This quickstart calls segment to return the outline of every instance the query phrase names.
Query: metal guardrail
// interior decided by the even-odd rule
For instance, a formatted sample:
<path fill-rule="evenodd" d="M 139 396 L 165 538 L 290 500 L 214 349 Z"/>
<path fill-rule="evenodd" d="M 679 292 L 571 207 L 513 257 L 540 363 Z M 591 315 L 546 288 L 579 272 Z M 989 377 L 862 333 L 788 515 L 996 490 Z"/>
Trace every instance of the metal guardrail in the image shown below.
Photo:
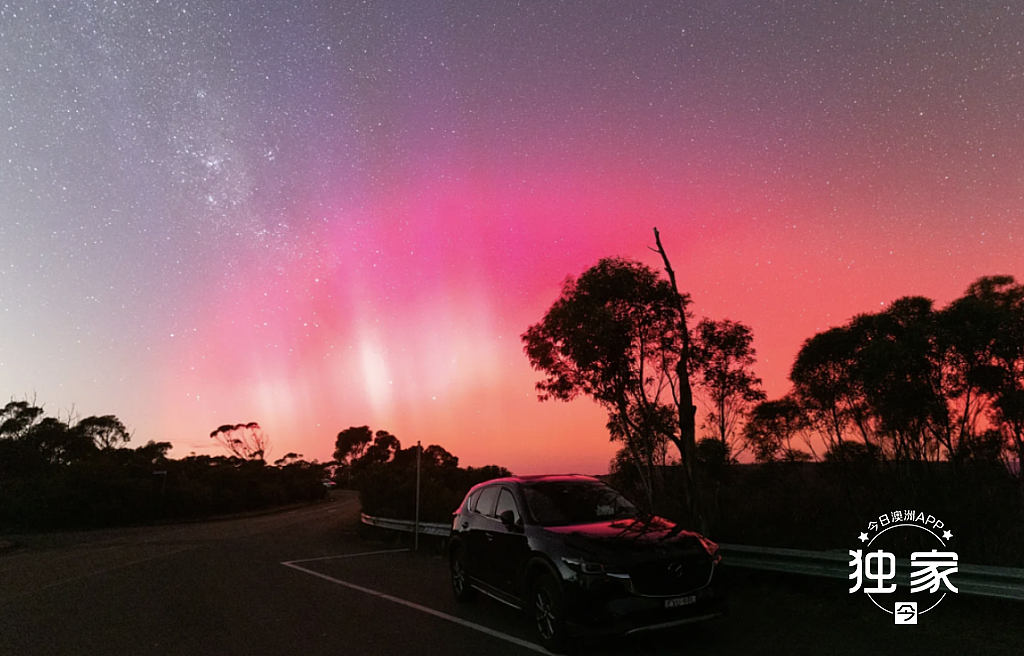
<path fill-rule="evenodd" d="M 385 529 L 414 533 L 416 525 L 414 521 L 374 517 L 361 513 L 361 523 Z M 419 522 L 419 534 L 432 536 L 447 537 L 450 535 L 451 525 L 447 524 Z"/>
<path fill-rule="evenodd" d="M 719 546 L 731 566 L 842 579 L 850 578 L 850 557 L 846 551 L 812 551 L 725 544 Z M 1024 601 L 1024 569 L 960 564 L 953 580 L 960 593 L 978 596 Z M 896 583 L 909 584 L 910 561 L 906 559 L 898 559 Z"/>
<path fill-rule="evenodd" d="M 847 578 L 849 573 L 849 557 L 845 552 L 811 551 L 726 544 L 719 544 L 722 554 L 728 560 L 729 566 L 833 578 Z"/>
<path fill-rule="evenodd" d="M 730 566 L 830 578 L 848 579 L 850 571 L 850 555 L 841 551 L 814 551 L 727 544 L 719 545 Z M 970 595 L 1024 601 L 1024 569 L 961 564 L 953 580 L 961 593 Z M 361 523 L 386 529 L 414 533 L 415 521 L 382 518 L 361 514 Z M 419 522 L 420 535 L 448 537 L 452 528 L 449 524 Z M 910 570 L 909 562 L 901 560 L 899 569 L 902 573 Z M 898 583 L 909 584 L 909 578 L 904 573 L 897 577 Z"/>

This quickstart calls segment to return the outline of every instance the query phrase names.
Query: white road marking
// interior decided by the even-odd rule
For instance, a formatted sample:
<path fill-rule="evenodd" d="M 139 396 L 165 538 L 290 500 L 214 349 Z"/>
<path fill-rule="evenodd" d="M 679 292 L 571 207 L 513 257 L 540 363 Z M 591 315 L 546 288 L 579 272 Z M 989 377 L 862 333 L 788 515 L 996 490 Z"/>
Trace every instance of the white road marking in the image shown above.
<path fill-rule="evenodd" d="M 411 551 L 407 548 L 402 549 L 382 550 L 349 554 L 335 555 L 322 557 L 294 560 L 280 563 L 287 566 L 291 566 L 296 563 L 301 563 L 354 557 L 405 552 Z"/>
<path fill-rule="evenodd" d="M 328 560 L 338 558 L 345 558 L 403 552 L 408 552 L 409 548 L 395 550 L 375 551 L 282 562 L 281 564 L 291 568 L 339 585 L 414 609 L 419 611 L 477 631 L 538 653 L 551 655 L 551 653 L 541 646 L 492 629 L 407 600 L 330 576 L 301 566 L 296 563 Z"/>

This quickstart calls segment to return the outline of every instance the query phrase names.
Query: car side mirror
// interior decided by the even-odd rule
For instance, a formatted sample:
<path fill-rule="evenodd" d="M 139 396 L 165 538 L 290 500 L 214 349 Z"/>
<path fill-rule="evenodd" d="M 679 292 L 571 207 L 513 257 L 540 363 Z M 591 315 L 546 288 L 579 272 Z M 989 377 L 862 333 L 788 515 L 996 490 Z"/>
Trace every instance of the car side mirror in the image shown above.
<path fill-rule="evenodd" d="M 498 517 L 506 528 L 510 531 L 517 531 L 521 529 L 516 521 L 514 510 L 505 510 L 500 513 Z"/>

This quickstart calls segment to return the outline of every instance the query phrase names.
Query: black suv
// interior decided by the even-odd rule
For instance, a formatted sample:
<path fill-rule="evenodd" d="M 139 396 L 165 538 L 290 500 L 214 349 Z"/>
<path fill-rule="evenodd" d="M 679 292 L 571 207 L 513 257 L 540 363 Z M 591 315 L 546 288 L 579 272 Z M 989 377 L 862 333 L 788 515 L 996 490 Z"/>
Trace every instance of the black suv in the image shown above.
<path fill-rule="evenodd" d="M 575 476 L 525 476 L 496 479 L 474 486 L 455 513 L 449 552 L 453 592 L 459 601 L 470 601 L 479 591 L 516 608 L 525 609 L 533 620 L 542 643 L 554 649 L 563 646 L 568 634 L 626 634 L 701 621 L 723 615 L 726 606 L 718 584 L 721 558 L 716 543 L 660 517 L 646 515 L 614 488 L 593 477 Z"/>

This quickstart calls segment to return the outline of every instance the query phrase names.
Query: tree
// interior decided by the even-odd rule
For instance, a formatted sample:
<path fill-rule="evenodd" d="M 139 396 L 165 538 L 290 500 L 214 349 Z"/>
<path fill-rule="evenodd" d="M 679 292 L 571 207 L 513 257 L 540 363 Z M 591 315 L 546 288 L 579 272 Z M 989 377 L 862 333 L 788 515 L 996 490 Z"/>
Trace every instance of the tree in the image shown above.
<path fill-rule="evenodd" d="M 295 452 L 289 452 L 284 456 L 274 461 L 274 466 L 279 467 L 285 467 L 299 462 L 303 462 L 303 455 Z"/>
<path fill-rule="evenodd" d="M 455 456 L 439 445 L 430 445 L 423 450 L 422 457 L 423 464 L 441 469 L 454 469 L 458 467 L 459 458 Z"/>
<path fill-rule="evenodd" d="M 815 335 L 804 342 L 791 369 L 790 378 L 793 384 L 793 398 L 805 412 L 809 423 L 822 437 L 827 449 L 836 447 L 848 439 L 851 425 L 859 423 L 862 427 L 864 409 L 853 375 L 855 360 L 856 341 L 851 330 L 846 327 L 835 327 Z"/>
<path fill-rule="evenodd" d="M 98 448 L 106 450 L 116 448 L 130 441 L 131 436 L 124 424 L 115 415 L 91 416 L 81 420 L 75 425 L 74 429 Z"/>
<path fill-rule="evenodd" d="M 632 420 L 626 424 L 621 415 L 611 415 L 607 424 L 610 437 L 624 445 L 620 454 L 636 468 L 642 492 L 650 507 L 653 507 L 656 481 L 660 481 L 657 468 L 666 465 L 668 445 L 675 430 L 675 416 L 672 408 L 667 405 L 653 404 L 645 406 L 636 406 L 628 408 L 626 416 Z"/>
<path fill-rule="evenodd" d="M 68 423 L 53 417 L 46 417 L 30 427 L 23 439 L 41 456 L 47 464 L 53 466 L 66 465 L 85 458 L 95 452 L 97 448 L 90 435 L 84 432 L 77 431 L 69 427 Z"/>
<path fill-rule="evenodd" d="M 401 443 L 397 438 L 388 432 L 383 430 L 377 430 L 373 443 L 368 446 L 360 457 L 352 462 L 354 469 L 363 469 L 375 464 L 384 464 L 392 460 L 401 449 Z"/>
<path fill-rule="evenodd" d="M 149 440 L 146 445 L 136 448 L 135 451 L 140 460 L 148 465 L 153 465 L 168 461 L 167 454 L 173 447 L 172 443 L 168 442 L 156 442 Z"/>
<path fill-rule="evenodd" d="M 338 433 L 335 446 L 334 459 L 340 466 L 348 467 L 363 454 L 373 438 L 373 433 L 368 426 L 348 428 Z"/>
<path fill-rule="evenodd" d="M 224 447 L 230 454 L 243 460 L 262 461 L 269 455 L 270 445 L 269 437 L 263 431 L 257 422 L 251 422 L 246 424 L 222 425 L 210 433 L 210 437 L 214 439 Z"/>
<path fill-rule="evenodd" d="M 867 464 L 872 464 L 882 459 L 883 455 L 880 448 L 872 444 L 868 443 L 849 441 L 845 441 L 831 446 L 825 451 L 824 462 L 862 465 Z"/>
<path fill-rule="evenodd" d="M 1019 459 L 1024 460 L 1024 440 L 1013 436 L 1024 434 L 1024 288 L 1009 276 L 980 277 L 964 295 L 937 312 L 929 298 L 902 297 L 880 312 L 855 316 L 848 324 L 820 333 L 804 343 L 791 372 L 795 397 L 825 441 L 833 460 L 854 452 L 841 446 L 851 438 L 867 444 L 878 457 L 900 463 L 947 458 L 955 464 L 967 459 L 989 459 L 998 451 L 997 434 L 1017 447 Z"/>
<path fill-rule="evenodd" d="M 540 400 L 571 400 L 581 395 L 590 396 L 608 411 L 611 438 L 623 442 L 635 457 L 648 460 L 640 466 L 649 469 L 659 439 L 669 438 L 681 452 L 684 494 L 691 516 L 703 530 L 705 519 L 693 473 L 695 444 L 695 410 L 690 382 L 690 339 L 687 327 L 688 297 L 678 291 L 675 274 L 655 228 L 655 237 L 669 280 L 643 264 L 622 258 L 604 258 L 577 278 L 567 278 L 561 294 L 542 319 L 523 334 L 524 350 L 532 366 L 546 377 L 536 384 Z M 669 432 L 659 428 L 667 408 L 675 418 Z M 649 476 L 645 484 L 649 490 L 653 484 Z"/>
<path fill-rule="evenodd" d="M 734 457 L 742 450 L 743 445 L 737 446 L 735 438 L 737 429 L 753 404 L 766 398 L 765 393 L 760 389 L 761 379 L 754 375 L 752 369 L 756 361 L 756 350 L 752 347 L 753 337 L 750 327 L 736 321 L 703 319 L 695 328 L 693 351 L 693 359 L 697 385 L 706 396 L 710 407 L 705 423 L 709 436 L 720 441 L 726 452 Z"/>
<path fill-rule="evenodd" d="M 751 446 L 756 460 L 763 463 L 776 460 L 793 461 L 802 461 L 810 458 L 809 454 L 793 447 L 792 442 L 795 436 L 801 433 L 806 426 L 806 420 L 799 404 L 791 397 L 787 396 L 780 399 L 764 401 L 754 406 L 743 431 L 743 439 Z"/>
<path fill-rule="evenodd" d="M 892 303 L 882 312 L 856 316 L 850 325 L 856 339 L 854 375 L 865 411 L 863 420 L 871 422 L 877 445 L 898 463 L 939 458 L 940 437 L 945 434 L 950 420 L 947 395 L 943 395 L 939 351 L 935 337 L 935 317 L 932 300 L 921 297 L 903 297 Z M 955 453 L 955 446 L 946 444 L 950 457 Z"/>
<path fill-rule="evenodd" d="M 702 531 L 708 531 L 708 519 L 701 489 L 697 482 L 693 464 L 698 460 L 696 450 L 696 407 L 693 403 L 693 395 L 690 378 L 691 370 L 690 336 L 687 321 L 688 317 L 686 308 L 690 298 L 680 293 L 675 273 L 660 239 L 658 229 L 654 228 L 657 251 L 661 256 L 670 284 L 672 304 L 675 310 L 673 340 L 678 343 L 678 351 L 674 360 L 674 379 L 669 375 L 669 387 L 676 405 L 679 428 L 679 439 L 673 439 L 680 451 L 683 474 L 683 484 L 688 510 Z"/>
<path fill-rule="evenodd" d="M 11 400 L 0 412 L 0 439 L 18 439 L 24 436 L 27 431 L 43 417 L 44 413 L 43 409 L 34 405 L 28 401 L 15 401 Z"/>
<path fill-rule="evenodd" d="M 671 289 L 654 271 L 641 263 L 620 258 L 605 258 L 581 274 L 578 279 L 570 277 L 565 281 L 561 294 L 539 323 L 532 326 L 522 335 L 524 350 L 532 366 L 546 375 L 536 386 L 540 400 L 571 400 L 581 395 L 590 396 L 608 411 L 611 438 L 624 444 L 639 467 L 646 493 L 650 497 L 653 483 L 649 474 L 658 440 L 663 439 L 665 431 L 659 429 L 658 420 L 671 413 L 666 365 L 670 366 L 674 355 L 669 348 L 669 339 L 675 327 Z"/>
<path fill-rule="evenodd" d="M 976 339 L 984 345 L 974 350 L 983 354 L 974 358 L 974 382 L 991 397 L 987 415 L 991 423 L 1016 454 L 1022 494 L 1024 494 L 1024 287 L 1011 276 L 991 276 L 980 278 L 971 285 L 962 297 L 950 305 L 950 312 L 967 308 L 975 318 L 974 324 Z"/>
<path fill-rule="evenodd" d="M 893 302 L 882 312 L 857 315 L 844 326 L 830 329 L 806 340 L 789 375 L 794 385 L 794 397 L 806 411 L 809 421 L 824 439 L 827 450 L 840 460 L 852 451 L 841 446 L 851 440 L 867 444 L 880 455 L 900 463 L 939 458 L 943 435 L 949 435 L 950 414 L 940 365 L 941 349 L 935 337 L 935 315 L 932 301 L 922 297 L 904 297 Z"/>
<path fill-rule="evenodd" d="M 48 468 L 63 466 L 90 456 L 96 451 L 99 445 L 105 443 L 102 438 L 108 437 L 114 444 L 120 434 L 127 435 L 122 423 L 113 415 L 86 418 L 72 428 L 70 416 L 68 420 L 45 416 L 44 410 L 28 401 L 11 401 L 0 410 L 0 470 L 15 474 L 37 473 Z"/>

